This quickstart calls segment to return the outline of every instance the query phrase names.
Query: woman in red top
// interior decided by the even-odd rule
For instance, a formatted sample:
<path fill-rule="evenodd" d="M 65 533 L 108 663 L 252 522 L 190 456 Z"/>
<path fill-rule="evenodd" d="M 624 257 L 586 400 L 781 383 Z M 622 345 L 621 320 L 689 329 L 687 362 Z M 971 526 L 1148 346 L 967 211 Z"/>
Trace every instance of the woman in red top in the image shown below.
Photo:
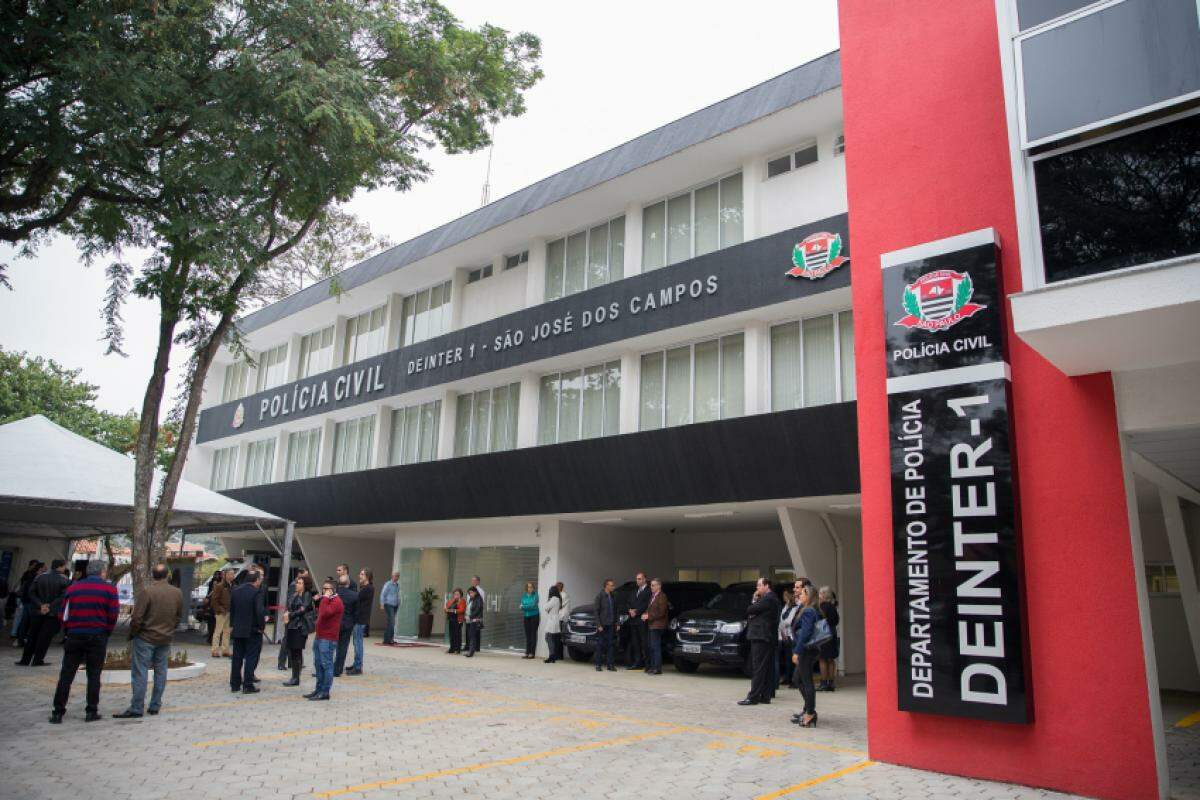
<path fill-rule="evenodd" d="M 305 697 L 310 700 L 329 700 L 333 680 L 334 660 L 344 607 L 342 601 L 335 592 L 333 582 L 326 581 L 322 587 L 322 596 L 318 609 L 315 633 L 316 676 L 316 689 Z"/>
<path fill-rule="evenodd" d="M 466 604 L 461 588 L 455 588 L 451 596 L 446 602 L 444 608 L 446 615 L 446 627 L 449 634 L 450 644 L 447 654 L 460 654 L 462 647 L 462 627 L 466 610 Z"/>

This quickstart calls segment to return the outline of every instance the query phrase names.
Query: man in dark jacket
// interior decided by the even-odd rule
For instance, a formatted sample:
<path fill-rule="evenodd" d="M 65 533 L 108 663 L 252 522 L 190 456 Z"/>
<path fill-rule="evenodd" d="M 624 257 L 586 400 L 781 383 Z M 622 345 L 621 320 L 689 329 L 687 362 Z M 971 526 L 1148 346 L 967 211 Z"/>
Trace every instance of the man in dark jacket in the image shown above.
<path fill-rule="evenodd" d="M 260 691 L 255 685 L 254 674 L 260 656 L 266 615 L 264 596 L 260 589 L 263 580 L 261 572 L 254 571 L 245 582 L 231 592 L 230 607 L 231 636 L 233 643 L 233 654 L 231 662 L 230 685 L 232 691 L 252 694 Z"/>
<path fill-rule="evenodd" d="M 615 671 L 614 660 L 614 650 L 617 628 L 618 613 L 613 595 L 614 583 L 613 579 L 605 579 L 602 590 L 596 597 L 594 601 L 597 618 L 597 637 L 594 661 L 596 671 L 601 671 L 605 664 L 609 671 Z"/>
<path fill-rule="evenodd" d="M 769 704 L 774 688 L 772 684 L 772 666 L 777 656 L 775 650 L 778 638 L 778 630 L 782 607 L 780 599 L 772 592 L 768 578 L 759 577 L 753 601 L 747 611 L 748 616 L 746 635 L 751 647 L 752 680 L 749 694 L 738 705 Z"/>
<path fill-rule="evenodd" d="M 627 623 L 630 627 L 628 637 L 627 670 L 645 669 L 648 649 L 648 630 L 646 624 L 642 619 L 648 608 L 651 596 L 651 590 L 644 572 L 638 572 L 635 579 L 636 587 L 630 596 Z"/>
<path fill-rule="evenodd" d="M 159 713 L 167 681 L 168 663 L 171 642 L 176 630 L 185 617 L 181 591 L 167 580 L 170 572 L 166 564 L 158 563 L 151 569 L 152 582 L 137 592 L 130 622 L 131 682 L 131 702 L 126 711 L 112 715 L 121 719 L 142 717 L 144 708 L 151 716 Z M 154 670 L 153 691 L 148 709 L 144 705 L 149 668 Z"/>
<path fill-rule="evenodd" d="M 345 662 L 349 648 L 357 618 L 358 600 L 358 593 L 351 584 L 349 574 L 339 570 L 339 584 L 336 592 L 343 604 L 343 610 L 335 658 L 334 671 L 334 676 L 339 677 L 343 674 Z"/>
<path fill-rule="evenodd" d="M 29 591 L 31 618 L 21 659 L 15 663 L 20 666 L 47 666 L 45 659 L 51 640 L 59 630 L 59 615 L 65 594 L 70 582 L 66 574 L 67 565 L 64 559 L 54 559 L 49 570 L 39 576 L 33 581 Z"/>
<path fill-rule="evenodd" d="M 346 671 L 346 675 L 362 675 L 364 648 L 364 639 L 369 629 L 370 616 L 372 612 L 374 596 L 373 573 L 370 568 L 362 568 L 357 579 L 359 584 L 356 601 L 356 611 L 353 630 L 354 661 L 352 667 Z"/>

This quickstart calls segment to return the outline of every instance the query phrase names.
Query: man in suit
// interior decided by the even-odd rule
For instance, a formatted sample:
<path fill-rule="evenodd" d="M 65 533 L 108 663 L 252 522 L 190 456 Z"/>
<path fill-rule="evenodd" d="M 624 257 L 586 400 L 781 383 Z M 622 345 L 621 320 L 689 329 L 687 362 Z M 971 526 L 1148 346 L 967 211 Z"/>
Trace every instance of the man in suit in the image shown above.
<path fill-rule="evenodd" d="M 338 572 L 338 586 L 336 593 L 342 601 L 343 611 L 340 625 L 334 665 L 334 677 L 341 677 L 344 671 L 345 662 L 352 638 L 357 616 L 358 593 L 352 584 L 347 567 L 343 572 L 344 565 L 339 565 Z"/>
<path fill-rule="evenodd" d="M 662 591 L 662 580 L 655 578 L 650 583 L 651 596 L 646 613 L 642 615 L 641 620 L 647 625 L 649 645 L 647 656 L 646 674 L 661 675 L 662 659 L 662 638 L 667 627 L 669 616 L 669 600 Z"/>
<path fill-rule="evenodd" d="M 595 656 L 595 671 L 601 671 L 605 663 L 609 671 L 615 671 L 614 660 L 614 647 L 618 614 L 613 596 L 614 583 L 613 579 L 605 579 L 602 590 L 594 600 L 598 626 Z"/>
<path fill-rule="evenodd" d="M 780 600 L 771 589 L 768 578 L 759 577 L 753 601 L 747 611 L 748 616 L 746 635 L 751 647 L 752 677 L 750 691 L 746 698 L 738 702 L 739 705 L 769 704 L 774 688 L 771 684 L 773 671 L 772 666 L 777 656 L 775 650 L 777 645 L 778 629 L 782 607 Z"/>
<path fill-rule="evenodd" d="M 629 670 L 644 669 L 646 664 L 646 656 L 648 648 L 648 631 L 645 623 L 642 618 L 647 611 L 651 596 L 651 591 L 644 572 L 638 572 L 636 576 L 636 588 L 631 596 L 628 620 L 626 624 L 630 625 L 627 660 Z"/>
<path fill-rule="evenodd" d="M 266 615 L 264 594 L 260 591 L 263 581 L 262 573 L 255 570 L 248 577 L 246 581 L 232 591 L 230 602 L 230 620 L 233 649 L 230 678 L 231 691 L 252 694 L 260 691 L 255 684 L 254 675 L 261 651 Z"/>
<path fill-rule="evenodd" d="M 59 617 L 64 597 L 70 582 L 67 576 L 67 562 L 62 559 L 53 559 L 49 570 L 36 577 L 29 590 L 31 616 L 21 659 L 15 663 L 19 666 L 48 666 L 45 657 L 53 636 L 58 633 L 60 626 Z"/>

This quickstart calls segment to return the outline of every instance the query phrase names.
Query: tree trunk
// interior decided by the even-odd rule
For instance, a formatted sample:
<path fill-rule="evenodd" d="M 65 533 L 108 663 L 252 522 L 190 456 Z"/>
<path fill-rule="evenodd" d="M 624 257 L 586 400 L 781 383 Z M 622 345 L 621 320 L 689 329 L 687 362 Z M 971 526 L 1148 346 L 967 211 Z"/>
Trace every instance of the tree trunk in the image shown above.
<path fill-rule="evenodd" d="M 160 316 L 158 342 L 152 371 L 143 400 L 135 451 L 135 473 L 132 524 L 130 532 L 131 544 L 131 568 L 134 592 L 138 592 L 150 579 L 150 572 L 156 553 L 150 508 L 154 485 L 155 458 L 159 431 L 158 423 L 165 387 L 177 317 L 176 310 L 169 307 L 170 297 L 160 297 Z"/>

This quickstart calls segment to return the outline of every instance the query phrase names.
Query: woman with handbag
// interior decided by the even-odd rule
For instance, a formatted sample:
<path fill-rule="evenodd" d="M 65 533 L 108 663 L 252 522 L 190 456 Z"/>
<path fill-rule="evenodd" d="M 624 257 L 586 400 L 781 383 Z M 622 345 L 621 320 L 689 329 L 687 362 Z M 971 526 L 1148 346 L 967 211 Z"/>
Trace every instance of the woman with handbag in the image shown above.
<path fill-rule="evenodd" d="M 480 650 L 481 642 L 481 634 L 483 622 L 483 600 L 476 586 L 471 586 L 468 590 L 466 617 L 467 645 L 466 657 L 471 657 Z"/>
<path fill-rule="evenodd" d="M 835 691 L 834 683 L 836 676 L 836 661 L 840 654 L 840 640 L 837 631 L 840 620 L 836 595 L 830 587 L 823 586 L 818 590 L 819 608 L 822 617 L 827 623 L 832 635 L 830 639 L 819 646 L 818 650 L 820 675 L 821 679 L 816 691 Z"/>
<path fill-rule="evenodd" d="M 820 618 L 817 608 L 817 590 L 810 584 L 804 584 L 801 589 L 798 598 L 799 608 L 795 631 L 792 660 L 795 667 L 794 675 L 804 701 L 803 713 L 792 716 L 792 721 L 803 727 L 815 727 L 817 723 L 817 713 L 815 707 L 815 688 L 813 682 L 813 668 L 818 658 L 818 650 L 810 645 Z"/>
<path fill-rule="evenodd" d="M 314 599 L 315 587 L 309 572 L 304 572 L 295 579 L 293 590 L 287 601 L 287 607 L 284 613 L 285 634 L 292 675 L 290 680 L 283 682 L 283 686 L 300 686 L 300 674 L 303 667 L 303 655 L 307 638 L 315 629 L 316 615 Z"/>
<path fill-rule="evenodd" d="M 558 647 L 561 636 L 561 617 L 562 605 L 561 594 L 558 586 L 554 585 L 550 588 L 547 601 L 542 608 L 545 621 L 545 635 L 549 651 L 549 656 L 544 663 L 553 663 L 557 660 Z"/>
<path fill-rule="evenodd" d="M 466 604 L 461 588 L 455 588 L 444 606 L 446 617 L 446 626 L 449 636 L 449 648 L 446 654 L 459 654 L 462 650 L 462 627 L 466 610 Z"/>

